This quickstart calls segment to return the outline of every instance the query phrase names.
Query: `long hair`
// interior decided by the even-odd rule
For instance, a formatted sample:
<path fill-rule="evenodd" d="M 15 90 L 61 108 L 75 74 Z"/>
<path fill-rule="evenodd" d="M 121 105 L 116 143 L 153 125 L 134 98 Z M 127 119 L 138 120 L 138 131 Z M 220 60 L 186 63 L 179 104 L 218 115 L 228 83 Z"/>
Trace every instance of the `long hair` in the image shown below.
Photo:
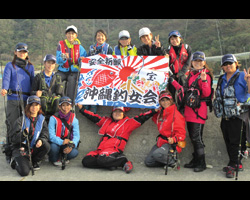
<path fill-rule="evenodd" d="M 29 105 L 26 105 L 25 110 L 25 114 L 29 119 L 31 116 L 30 108 L 32 104 L 28 104 Z M 41 105 L 40 104 L 40 108 L 37 114 L 37 116 L 41 114 L 45 115 L 43 114 L 45 113 L 43 113 Z"/>
<path fill-rule="evenodd" d="M 14 56 L 12 62 L 11 62 L 14 68 L 15 68 L 16 58 L 17 60 L 17 55 L 14 54 Z M 30 62 L 29 57 L 30 56 L 27 56 L 26 59 L 28 59 L 28 65 L 34 65 Z"/>

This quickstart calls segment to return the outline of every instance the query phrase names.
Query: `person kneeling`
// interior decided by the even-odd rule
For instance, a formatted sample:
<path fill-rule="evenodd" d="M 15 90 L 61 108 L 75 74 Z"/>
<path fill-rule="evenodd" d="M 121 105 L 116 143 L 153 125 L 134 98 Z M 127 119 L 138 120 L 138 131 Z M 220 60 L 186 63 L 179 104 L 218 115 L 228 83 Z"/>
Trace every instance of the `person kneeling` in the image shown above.
<path fill-rule="evenodd" d="M 40 169 L 38 162 L 40 162 L 49 151 L 50 147 L 48 140 L 49 135 L 48 130 L 47 124 L 41 108 L 41 102 L 39 97 L 33 95 L 33 96 L 28 97 L 27 101 L 27 105 L 25 108 L 25 115 L 18 118 L 15 122 L 10 135 L 12 147 L 12 159 L 10 164 L 12 168 L 17 170 L 18 173 L 22 176 L 26 176 L 29 174 L 31 167 L 35 170 Z M 30 162 L 30 156 L 32 161 Z"/>
<path fill-rule="evenodd" d="M 177 109 L 176 105 L 174 104 L 173 99 L 169 91 L 162 91 L 159 96 L 159 101 L 160 107 L 157 113 L 153 117 L 152 119 L 158 128 L 159 134 L 157 138 L 157 144 L 154 145 L 145 160 L 145 165 L 148 167 L 155 167 L 169 165 L 165 167 L 174 166 L 176 160 L 170 159 L 171 153 L 176 150 L 178 154 L 182 151 L 183 145 L 181 148 L 180 142 L 185 143 L 184 141 L 186 137 L 185 122 L 184 118 Z"/>
<path fill-rule="evenodd" d="M 75 115 L 72 111 L 71 113 L 72 105 L 72 100 L 68 97 L 65 96 L 60 98 L 59 105 L 59 112 L 56 113 L 50 117 L 49 126 L 49 133 L 51 145 L 51 150 L 49 153 L 49 161 L 53 163 L 53 165 L 57 166 L 61 166 L 64 163 L 65 159 L 65 155 L 66 157 L 66 161 L 67 161 L 74 158 L 78 155 L 78 151 L 77 148 L 80 138 L 79 123 L 75 116 Z M 61 154 L 61 162 L 59 159 Z"/>

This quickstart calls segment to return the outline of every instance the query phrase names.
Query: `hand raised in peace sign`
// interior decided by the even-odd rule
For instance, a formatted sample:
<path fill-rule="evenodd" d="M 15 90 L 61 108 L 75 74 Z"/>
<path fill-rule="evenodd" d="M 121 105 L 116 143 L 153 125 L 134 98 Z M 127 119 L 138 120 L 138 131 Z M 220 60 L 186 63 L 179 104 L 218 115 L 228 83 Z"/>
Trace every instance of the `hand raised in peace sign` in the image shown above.
<path fill-rule="evenodd" d="M 205 80 L 206 80 L 206 75 L 207 77 L 206 70 L 207 69 L 205 69 L 201 71 L 200 77 L 202 81 Z"/>
<path fill-rule="evenodd" d="M 244 69 L 245 77 L 244 76 L 245 81 L 250 83 L 250 77 L 249 68 L 246 72 L 246 69 Z"/>
<path fill-rule="evenodd" d="M 159 40 L 159 35 L 155 36 L 155 43 L 156 47 L 161 47 L 161 44 Z"/>

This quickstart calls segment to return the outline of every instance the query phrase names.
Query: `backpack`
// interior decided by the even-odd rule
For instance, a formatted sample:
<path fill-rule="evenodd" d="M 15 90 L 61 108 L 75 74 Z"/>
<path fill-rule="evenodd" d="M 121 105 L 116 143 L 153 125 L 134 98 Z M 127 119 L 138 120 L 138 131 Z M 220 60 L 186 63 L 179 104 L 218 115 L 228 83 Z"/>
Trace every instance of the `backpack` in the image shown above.
<path fill-rule="evenodd" d="M 184 97 L 184 101 L 185 105 L 189 106 L 189 107 L 194 109 L 196 108 L 200 108 L 201 104 L 200 105 L 201 100 L 200 102 L 201 97 L 201 93 L 198 87 L 198 84 L 197 84 L 200 77 L 200 75 L 191 85 L 188 89 L 187 87 Z M 188 84 L 188 80 L 187 78 L 187 82 Z"/>
<path fill-rule="evenodd" d="M 205 101 L 207 106 L 209 106 L 209 110 L 211 113 L 213 109 L 213 105 L 212 101 L 214 94 L 214 90 L 212 86 L 213 80 L 213 79 L 209 72 L 205 73 L 210 76 L 211 80 L 211 94 L 207 97 L 205 97 L 201 98 L 201 91 L 198 85 L 198 81 L 200 78 L 200 74 L 197 78 L 191 85 L 192 86 L 188 87 L 188 83 L 191 76 L 191 74 L 188 75 L 185 85 L 178 90 L 177 95 L 177 101 L 178 105 L 186 105 L 192 108 L 195 113 L 196 113 L 197 117 L 202 118 L 200 119 L 206 120 L 207 118 L 205 119 L 198 115 L 198 112 L 195 111 L 195 109 L 200 107 L 202 101 Z"/>

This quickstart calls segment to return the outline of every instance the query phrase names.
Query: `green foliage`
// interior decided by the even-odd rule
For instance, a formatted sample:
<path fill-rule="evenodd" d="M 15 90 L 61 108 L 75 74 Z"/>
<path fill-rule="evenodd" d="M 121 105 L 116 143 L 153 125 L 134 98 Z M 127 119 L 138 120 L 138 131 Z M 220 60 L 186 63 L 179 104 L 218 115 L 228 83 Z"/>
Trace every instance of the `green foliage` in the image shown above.
<path fill-rule="evenodd" d="M 56 54 L 58 41 L 65 38 L 65 30 L 68 25 L 75 25 L 78 29 L 78 37 L 81 42 L 83 47 L 88 51 L 90 45 L 94 43 L 94 35 L 96 31 L 101 28 L 105 30 L 108 34 L 108 43 L 113 47 L 117 45 L 118 35 L 121 30 L 128 30 L 132 38 L 132 43 L 139 47 L 141 44 L 138 33 L 139 29 L 143 27 L 149 27 L 154 36 L 160 34 L 160 40 L 164 47 L 168 48 L 168 35 L 171 30 L 179 30 L 184 38 L 184 42 L 191 46 L 192 52 L 199 51 L 205 52 L 206 56 L 215 56 L 221 54 L 221 46 L 224 54 L 229 53 L 240 53 L 246 51 L 250 51 L 250 19 L 217 19 L 218 30 L 216 24 L 216 19 L 108 19 L 22 19 L 0 19 L 0 58 L 3 62 L 12 60 L 13 53 L 15 46 L 18 42 L 26 42 L 29 46 L 29 55 L 32 63 L 40 66 L 45 55 L 49 53 Z M 210 63 L 216 73 L 220 66 Z M 244 60 L 244 64 L 249 65 L 248 61 Z M 218 42 L 220 37 L 221 43 Z"/>

